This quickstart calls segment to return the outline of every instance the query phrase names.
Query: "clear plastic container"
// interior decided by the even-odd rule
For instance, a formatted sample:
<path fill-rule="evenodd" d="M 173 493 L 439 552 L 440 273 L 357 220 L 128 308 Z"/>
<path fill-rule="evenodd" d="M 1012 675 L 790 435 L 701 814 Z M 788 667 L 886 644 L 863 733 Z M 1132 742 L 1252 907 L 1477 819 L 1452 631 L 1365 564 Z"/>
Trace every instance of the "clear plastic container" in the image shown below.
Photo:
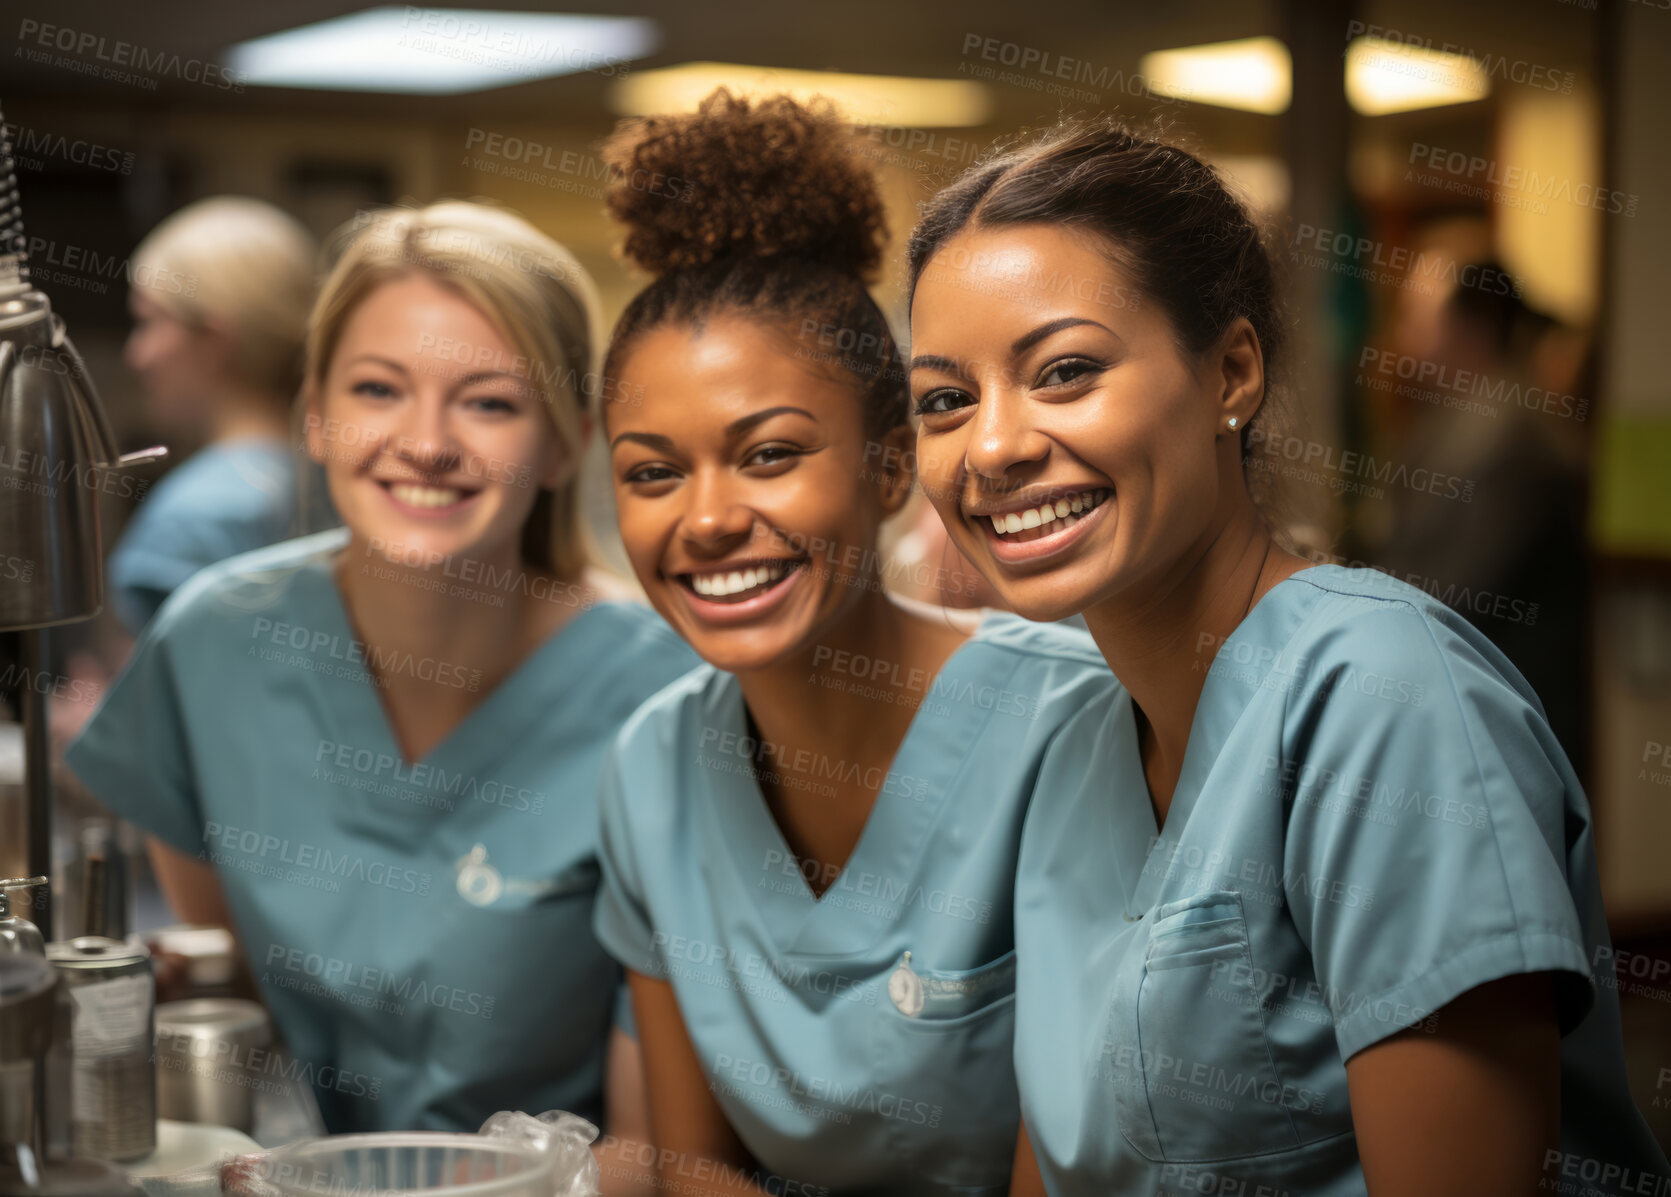
<path fill-rule="evenodd" d="M 280 1149 L 262 1162 L 258 1172 L 264 1190 L 288 1197 L 378 1197 L 417 1193 L 429 1197 L 553 1197 L 555 1154 L 531 1143 L 466 1134 L 401 1132 L 339 1136 L 303 1141 Z"/>

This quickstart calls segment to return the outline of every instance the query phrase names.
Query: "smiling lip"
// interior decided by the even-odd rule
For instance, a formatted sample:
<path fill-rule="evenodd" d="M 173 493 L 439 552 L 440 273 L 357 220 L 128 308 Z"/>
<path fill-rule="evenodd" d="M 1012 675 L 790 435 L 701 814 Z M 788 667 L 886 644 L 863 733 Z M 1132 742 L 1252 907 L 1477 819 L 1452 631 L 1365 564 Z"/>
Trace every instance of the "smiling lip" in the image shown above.
<path fill-rule="evenodd" d="M 752 621 L 779 605 L 805 572 L 806 558 L 763 558 L 725 563 L 721 566 L 669 574 L 692 614 L 705 623 L 727 625 Z"/>
<path fill-rule="evenodd" d="M 1087 533 L 1091 526 L 1104 520 L 1104 510 L 1111 506 L 1114 495 L 1111 487 L 1090 487 L 1070 491 L 1061 489 L 1042 493 L 1037 501 L 1028 506 L 1009 504 L 1002 511 L 966 512 L 966 516 L 982 534 L 991 555 L 1001 563 L 1017 565 L 1035 562 L 1063 551 Z M 998 532 L 998 524 L 1004 525 L 1005 531 Z"/>
<path fill-rule="evenodd" d="M 387 496 L 392 505 L 411 518 L 434 519 L 451 517 L 468 507 L 482 492 L 478 489 L 396 480 L 373 479 Z"/>

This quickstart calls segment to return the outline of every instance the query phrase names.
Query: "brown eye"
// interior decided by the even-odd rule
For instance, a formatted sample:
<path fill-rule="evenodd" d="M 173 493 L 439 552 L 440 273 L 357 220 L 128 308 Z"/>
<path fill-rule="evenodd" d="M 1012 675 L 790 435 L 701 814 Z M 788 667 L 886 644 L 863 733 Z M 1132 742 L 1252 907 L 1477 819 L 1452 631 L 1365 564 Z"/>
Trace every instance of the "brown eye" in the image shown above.
<path fill-rule="evenodd" d="M 916 415 L 942 414 L 972 404 L 973 400 L 962 392 L 949 388 L 941 388 L 927 393 L 913 406 Z"/>
<path fill-rule="evenodd" d="M 743 464 L 747 466 L 769 466 L 779 464 L 800 455 L 800 450 L 790 445 L 773 444 L 759 447 L 746 457 Z"/>
<path fill-rule="evenodd" d="M 1041 376 L 1038 385 L 1043 386 L 1062 386 L 1067 385 L 1101 369 L 1100 363 L 1081 358 L 1071 358 L 1052 363 Z"/>

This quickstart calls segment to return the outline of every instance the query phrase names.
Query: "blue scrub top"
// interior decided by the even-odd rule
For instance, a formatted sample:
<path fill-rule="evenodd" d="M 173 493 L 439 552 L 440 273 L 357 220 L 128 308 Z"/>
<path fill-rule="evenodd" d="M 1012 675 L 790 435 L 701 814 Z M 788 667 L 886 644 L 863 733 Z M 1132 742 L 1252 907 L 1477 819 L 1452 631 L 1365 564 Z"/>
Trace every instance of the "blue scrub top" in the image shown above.
<path fill-rule="evenodd" d="M 1087 634 L 991 613 L 924 691 L 905 687 L 885 663 L 863 661 L 812 675 L 808 685 L 855 685 L 881 702 L 922 698 L 851 857 L 821 897 L 814 897 L 754 778 L 745 704 L 736 677 L 705 666 L 665 690 L 628 722 L 605 768 L 602 798 L 604 883 L 597 909 L 597 935 L 627 968 L 671 983 L 687 1030 L 719 1105 L 760 1168 L 765 1191 L 891 1194 L 1007 1193 L 1019 1117 L 1011 1056 L 1016 943 L 1012 921 L 1014 863 L 1023 816 L 1041 758 L 1064 718 L 1088 705 L 1105 706 L 1116 686 Z M 837 777 L 851 765 L 814 758 L 795 767 Z"/>
<path fill-rule="evenodd" d="M 1504 657 L 1469 624 L 1419 590 L 1378 572 L 1320 565 L 1277 584 L 1221 646 L 1206 645 L 1198 663 L 1207 675 L 1164 830 L 1156 833 L 1129 694 L 1080 712 L 1043 768 L 1024 834 L 1017 884 L 1018 992 L 1017 1069 L 1029 1134 L 1052 1197 L 1174 1192 L 1283 1193 L 1316 1197 L 1363 1193 L 1344 1061 L 1406 1027 L 1432 1029 L 1436 1012 L 1468 989 L 1510 975 L 1552 970 L 1563 1034 L 1560 1151 L 1544 1162 L 1551 1191 L 1629 1192 L 1668 1167 L 1629 1095 L 1587 801 L 1531 690 Z"/>
<path fill-rule="evenodd" d="M 330 1130 L 475 1129 L 495 1110 L 560 1108 L 599 1120 L 603 1058 L 621 973 L 590 932 L 597 885 L 597 777 L 604 750 L 640 701 L 698 663 L 688 647 L 645 607 L 604 601 L 577 613 L 480 702 L 446 740 L 418 763 L 403 761 L 330 569 L 348 534 L 341 528 L 243 555 L 201 572 L 170 598 L 67 757 L 70 766 L 107 805 L 175 848 L 214 865 L 261 993 L 298 1063 L 290 1074 L 311 1081 Z M 378 667 L 472 688 L 469 663 L 391 657 Z"/>
<path fill-rule="evenodd" d="M 137 508 L 108 562 L 108 592 L 114 614 L 135 635 L 154 615 L 168 595 L 199 570 L 218 561 L 274 543 L 290 535 L 296 502 L 297 468 L 291 449 L 282 441 L 251 439 L 210 444 L 163 477 Z"/>

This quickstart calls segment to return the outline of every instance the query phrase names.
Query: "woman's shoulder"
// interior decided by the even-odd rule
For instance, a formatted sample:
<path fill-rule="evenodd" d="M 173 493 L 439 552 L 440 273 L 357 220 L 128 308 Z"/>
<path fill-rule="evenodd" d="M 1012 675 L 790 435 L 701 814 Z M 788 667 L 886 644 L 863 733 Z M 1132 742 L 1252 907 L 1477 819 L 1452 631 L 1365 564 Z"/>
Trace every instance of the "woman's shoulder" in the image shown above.
<path fill-rule="evenodd" d="M 664 820 L 685 803 L 692 780 L 703 776 L 702 765 L 707 755 L 746 735 L 746 723 L 741 715 L 741 698 L 735 677 L 703 662 L 675 679 L 644 700 L 621 725 L 610 749 L 608 771 L 615 779 L 613 799 L 634 819 Z"/>
<path fill-rule="evenodd" d="M 132 525 L 158 535 L 180 519 L 217 522 L 247 522 L 255 518 L 271 524 L 275 512 L 287 520 L 295 499 L 298 472 L 294 457 L 285 444 L 251 441 L 204 447 L 154 482 L 134 515 Z"/>
<path fill-rule="evenodd" d="M 1323 565 L 1302 570 L 1286 581 L 1288 610 L 1277 613 L 1291 617 L 1292 635 L 1282 652 L 1287 672 L 1316 697 L 1326 696 L 1345 687 L 1410 708 L 1530 708 L 1542 718 L 1542 704 L 1520 672 L 1486 636 L 1439 598 L 1405 581 L 1375 569 Z"/>
<path fill-rule="evenodd" d="M 624 724 L 617 741 L 617 748 L 630 753 L 647 749 L 652 743 L 667 744 L 721 721 L 721 711 L 729 701 L 740 703 L 740 690 L 735 676 L 699 660 L 696 664 L 660 688 L 642 702 Z"/>
<path fill-rule="evenodd" d="M 984 655 L 994 670 L 1006 674 L 1013 684 L 1039 696 L 1041 705 L 1051 695 L 1073 705 L 1112 698 L 1122 688 L 1086 628 L 1071 622 L 1035 622 L 1006 611 L 985 610 L 969 644 Z"/>
<path fill-rule="evenodd" d="M 594 592 L 584 612 L 587 623 L 580 631 L 609 647 L 613 673 L 629 685 L 638 685 L 641 677 L 659 678 L 662 684 L 689 671 L 701 663 L 701 659 L 679 635 L 649 605 L 631 598 L 608 597 Z"/>
<path fill-rule="evenodd" d="M 330 566 L 335 555 L 347 542 L 347 530 L 339 528 L 277 543 L 229 557 L 200 570 L 168 596 L 146 633 L 153 638 L 174 639 L 198 635 L 220 626 L 254 627 L 271 625 L 278 621 L 306 623 L 313 618 L 324 587 L 334 587 Z"/>

